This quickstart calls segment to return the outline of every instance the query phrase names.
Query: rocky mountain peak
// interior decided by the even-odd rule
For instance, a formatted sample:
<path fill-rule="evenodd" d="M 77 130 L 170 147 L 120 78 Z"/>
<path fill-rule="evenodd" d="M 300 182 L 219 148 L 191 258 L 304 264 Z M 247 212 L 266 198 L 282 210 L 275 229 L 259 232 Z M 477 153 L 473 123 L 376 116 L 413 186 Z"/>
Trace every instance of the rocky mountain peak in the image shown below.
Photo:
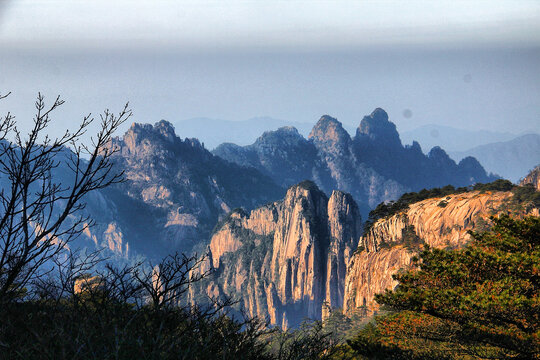
<path fill-rule="evenodd" d="M 461 172 L 468 175 L 473 183 L 476 182 L 481 182 L 481 180 L 487 176 L 486 172 L 476 158 L 469 156 L 462 159 L 458 165 L 460 173 Z"/>
<path fill-rule="evenodd" d="M 288 192 L 295 191 L 299 189 L 305 190 L 309 192 L 322 193 L 322 192 L 314 182 L 310 180 L 306 180 L 290 187 Z"/>
<path fill-rule="evenodd" d="M 198 139 L 192 138 L 181 139 L 176 135 L 174 127 L 171 123 L 165 120 L 161 120 L 153 125 L 134 123 L 131 126 L 121 139 L 119 136 L 113 139 L 112 144 L 122 151 L 123 156 L 139 158 L 160 157 L 168 156 L 174 158 L 179 155 L 186 156 L 197 155 L 195 156 L 209 157 L 210 153 L 204 149 L 204 145 L 200 143 Z"/>
<path fill-rule="evenodd" d="M 113 140 L 113 144 L 121 146 L 124 155 L 130 154 L 140 156 L 144 156 L 156 153 L 156 149 L 162 147 L 163 145 L 168 146 L 175 143 L 178 139 L 176 135 L 172 124 L 164 120 L 161 120 L 153 125 L 149 124 L 145 124 L 133 123 L 121 140 L 118 137 Z"/>
<path fill-rule="evenodd" d="M 449 156 L 443 149 L 438 146 L 436 146 L 432 148 L 428 154 L 428 157 L 437 163 L 442 164 L 450 163 L 453 162 Z"/>
<path fill-rule="evenodd" d="M 338 191 L 333 192 L 330 199 L 311 181 L 305 181 L 289 188 L 284 199 L 246 213 L 234 213 L 227 218 L 212 236 L 210 247 L 214 265 L 217 269 L 216 285 L 230 296 L 232 292 L 241 295 L 241 306 L 254 316 L 268 317 L 273 325 L 298 325 L 305 317 L 321 319 L 324 306 L 341 307 L 343 303 L 346 267 L 359 240 L 361 221 L 358 208 L 351 195 Z"/>
<path fill-rule="evenodd" d="M 279 128 L 275 131 L 278 133 L 285 134 L 290 134 L 294 135 L 299 134 L 298 130 L 293 126 L 284 126 Z"/>
<path fill-rule="evenodd" d="M 386 111 L 381 108 L 376 108 L 370 115 L 370 117 L 377 121 L 388 122 L 389 120 L 388 113 L 387 115 Z"/>
<path fill-rule="evenodd" d="M 417 141 L 413 141 L 411 146 L 409 147 L 414 151 L 420 153 L 422 153 L 422 150 L 420 145 Z"/>
<path fill-rule="evenodd" d="M 254 167 L 270 177 L 281 186 L 288 187 L 305 179 L 313 180 L 328 196 L 334 188 L 351 193 L 360 206 L 364 214 L 381 202 L 395 199 L 404 192 L 448 185 L 464 186 L 479 182 L 493 181 L 492 177 L 486 175 L 480 164 L 469 160 L 459 166 L 441 149 L 434 149 L 429 156 L 424 154 L 418 142 L 403 147 L 395 125 L 388 119 L 388 115 L 383 109 L 377 108 L 369 115 L 364 117 L 353 140 L 339 121 L 331 116 L 325 115 L 320 118 L 307 139 L 290 127 L 264 133 L 254 144 L 242 147 L 230 144 L 221 145 L 213 151 L 214 154 L 239 165 Z"/>
<path fill-rule="evenodd" d="M 154 131 L 158 132 L 161 136 L 163 136 L 166 140 L 173 143 L 176 137 L 174 126 L 169 122 L 165 120 L 161 120 L 154 125 Z"/>
<path fill-rule="evenodd" d="M 266 131 L 256 140 L 255 145 L 272 144 L 286 144 L 297 143 L 305 140 L 295 127 L 291 126 L 285 126 L 273 131 Z"/>
<path fill-rule="evenodd" d="M 334 118 L 327 115 L 323 115 L 319 120 L 310 133 L 309 138 L 311 140 L 317 145 L 335 146 L 340 144 L 345 146 L 349 144 L 350 141 L 350 137 L 346 130 L 343 127 L 341 122 Z"/>
<path fill-rule="evenodd" d="M 324 192 L 320 190 L 314 182 L 309 180 L 305 180 L 298 184 L 290 187 L 287 191 L 284 201 L 285 206 L 289 207 L 293 207 L 297 204 L 301 204 L 304 210 L 310 210 L 316 212 L 318 212 L 321 205 L 325 207 L 328 200 L 328 198 Z"/>
<path fill-rule="evenodd" d="M 313 128 L 311 133 L 312 133 L 319 129 L 320 130 L 326 130 L 329 126 L 334 127 L 341 127 L 341 123 L 337 119 L 332 117 L 328 115 L 323 115 L 321 117 Z"/>
<path fill-rule="evenodd" d="M 133 136 L 145 138 L 161 138 L 165 139 L 170 142 L 173 142 L 176 137 L 174 126 L 169 122 L 165 120 L 161 120 L 153 125 L 149 124 L 145 124 L 133 123 L 129 129 L 124 136 L 124 138 L 127 136 Z"/>
<path fill-rule="evenodd" d="M 382 108 L 376 108 L 370 115 L 363 118 L 356 132 L 356 139 L 359 140 L 364 138 L 368 138 L 379 143 L 389 145 L 397 145 L 401 146 L 401 142 L 395 124 L 388 120 L 388 114 Z"/>

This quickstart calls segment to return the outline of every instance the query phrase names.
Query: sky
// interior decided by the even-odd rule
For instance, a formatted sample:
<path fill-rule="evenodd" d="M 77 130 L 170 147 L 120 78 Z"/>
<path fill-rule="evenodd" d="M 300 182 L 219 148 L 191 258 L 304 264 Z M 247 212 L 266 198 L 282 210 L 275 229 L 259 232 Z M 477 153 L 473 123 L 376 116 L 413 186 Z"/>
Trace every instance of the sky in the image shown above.
<path fill-rule="evenodd" d="M 376 107 L 384 108 L 401 131 L 432 123 L 461 128 L 520 133 L 540 130 L 540 1 L 217 1 L 128 1 L 0 0 L 0 93 L 11 91 L 11 95 L 0 103 L 0 114 L 11 110 L 23 128 L 31 123 L 35 95 L 40 91 L 51 100 L 59 93 L 66 101 L 50 131 L 60 132 L 90 112 L 97 114 L 104 109 L 118 110 L 128 100 L 134 113 L 133 121 L 151 123 L 164 119 L 172 122 L 197 116 L 241 121 L 258 115 L 299 122 L 315 122 L 322 114 L 328 114 L 353 127 Z"/>

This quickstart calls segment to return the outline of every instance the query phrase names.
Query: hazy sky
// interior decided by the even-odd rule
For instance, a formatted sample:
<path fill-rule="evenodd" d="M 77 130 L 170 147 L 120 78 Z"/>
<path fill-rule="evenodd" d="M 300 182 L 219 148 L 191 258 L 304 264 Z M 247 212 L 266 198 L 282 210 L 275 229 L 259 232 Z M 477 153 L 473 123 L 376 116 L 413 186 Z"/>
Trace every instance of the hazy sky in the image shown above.
<path fill-rule="evenodd" d="M 232 0 L 206 1 L 179 1 L 97 0 L 89 1 L 55 0 L 39 1 L 20 0 L 5 2 L 1 38 L 4 43 L 31 45 L 40 44 L 79 47 L 95 46 L 164 47 L 210 48 L 249 47 L 253 46 L 287 48 L 327 48 L 390 44 L 413 44 L 470 43 L 538 43 L 540 39 L 540 2 L 512 0 L 466 1 L 413 1 L 236 1 Z"/>
<path fill-rule="evenodd" d="M 355 124 L 375 107 L 385 108 L 399 128 L 404 130 L 431 123 L 467 128 L 519 132 L 540 130 L 540 1 L 180 1 L 64 1 L 60 0 L 34 1 L 0 1 L 0 92 L 12 91 L 12 95 L 0 104 L 0 112 L 13 111 L 21 123 L 29 124 L 34 96 L 39 90 L 51 97 L 60 94 L 68 101 L 58 115 L 57 130 L 89 112 L 98 112 L 104 108 L 118 109 L 124 101 L 130 100 L 135 114 L 134 122 L 154 122 L 163 118 L 172 121 L 193 117 L 207 117 L 237 120 L 264 115 L 293 121 L 314 122 L 326 112 L 349 124 Z M 410 109 L 413 115 L 409 119 L 403 116 L 404 109 Z"/>

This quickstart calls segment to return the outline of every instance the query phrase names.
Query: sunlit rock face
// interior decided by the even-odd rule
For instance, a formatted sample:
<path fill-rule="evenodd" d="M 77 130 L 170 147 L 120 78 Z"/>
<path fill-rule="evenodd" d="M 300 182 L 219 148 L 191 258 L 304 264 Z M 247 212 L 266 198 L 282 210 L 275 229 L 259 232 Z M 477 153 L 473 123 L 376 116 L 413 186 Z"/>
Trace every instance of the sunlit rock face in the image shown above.
<path fill-rule="evenodd" d="M 223 293 L 231 296 L 238 295 L 241 300 L 241 306 L 254 316 L 268 317 L 272 324 L 291 326 L 297 325 L 306 317 L 320 320 L 324 302 L 339 308 L 343 303 L 346 268 L 359 239 L 361 228 L 361 221 L 358 207 L 350 195 L 335 190 L 329 198 L 311 182 L 304 182 L 289 189 L 284 199 L 256 209 L 248 213 L 241 211 L 233 212 L 213 234 L 210 246 L 212 260 L 217 271 L 211 282 L 217 285 Z M 210 285 L 202 291 L 215 287 Z"/>
<path fill-rule="evenodd" d="M 350 193 L 357 202 L 364 214 L 381 202 L 396 199 L 405 192 L 447 185 L 464 186 L 479 182 L 488 182 L 495 179 L 488 176 L 480 164 L 473 158 L 468 158 L 457 164 L 439 147 L 432 149 L 426 156 L 416 141 L 410 146 L 403 146 L 395 125 L 389 120 L 388 115 L 383 109 L 378 108 L 362 119 L 353 138 L 345 130 L 338 120 L 328 115 L 322 116 L 313 128 L 308 139 L 304 139 L 294 128 L 288 127 L 265 133 L 252 145 L 242 147 L 232 144 L 223 144 L 214 149 L 214 154 L 235 163 L 253 167 L 270 176 L 282 186 L 288 186 L 310 178 L 328 195 L 335 189 Z"/>
<path fill-rule="evenodd" d="M 415 254 L 402 247 L 395 247 L 390 249 L 384 249 L 374 252 L 361 251 L 353 256 L 349 264 L 344 287 L 345 296 L 343 304 L 343 310 L 345 314 L 351 314 L 361 308 L 365 308 L 367 313 L 371 313 L 378 308 L 374 300 L 375 295 L 383 292 L 388 289 L 393 289 L 398 283 L 391 276 L 402 270 L 410 268 L 412 264 L 412 259 Z"/>
<path fill-rule="evenodd" d="M 534 168 L 529 174 L 520 181 L 520 185 L 523 186 L 529 184 L 536 188 L 537 191 L 540 191 L 540 165 Z"/>
<path fill-rule="evenodd" d="M 101 289 L 102 289 L 104 284 L 103 279 L 99 276 L 82 276 L 74 280 L 74 284 L 73 293 L 75 294 L 79 294 L 92 293 Z"/>
<path fill-rule="evenodd" d="M 422 242 L 433 248 L 457 248 L 466 245 L 471 239 L 470 230 L 480 231 L 487 229 L 490 216 L 509 211 L 508 203 L 514 195 L 510 192 L 481 192 L 475 191 L 424 200 L 410 205 L 408 209 L 383 219 L 379 219 L 360 239 L 358 248 L 348 265 L 345 283 L 345 297 L 343 306 L 345 313 L 351 313 L 363 306 L 372 311 L 377 309 L 377 305 L 374 301 L 374 295 L 395 287 L 397 283 L 391 276 L 400 270 L 409 268 L 412 264 L 412 258 L 420 248 L 411 248 L 408 238 L 412 235 L 417 236 Z M 538 215 L 537 209 L 528 210 L 524 206 L 522 211 L 518 211 L 518 215 Z"/>

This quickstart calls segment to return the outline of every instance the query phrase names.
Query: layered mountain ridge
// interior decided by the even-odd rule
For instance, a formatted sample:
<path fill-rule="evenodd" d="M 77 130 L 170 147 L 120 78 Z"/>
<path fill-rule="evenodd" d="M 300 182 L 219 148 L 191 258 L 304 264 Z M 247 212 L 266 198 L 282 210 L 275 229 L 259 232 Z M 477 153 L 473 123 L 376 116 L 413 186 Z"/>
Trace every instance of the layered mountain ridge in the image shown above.
<path fill-rule="evenodd" d="M 382 109 L 377 109 L 362 120 L 353 139 L 336 119 L 326 115 L 321 118 L 305 140 L 294 127 L 286 127 L 264 134 L 252 145 L 244 147 L 224 143 L 213 155 L 195 139 L 178 139 L 171 124 L 164 121 L 151 125 L 133 124 L 123 137 L 114 138 L 110 145 L 117 150 L 114 159 L 119 169 L 124 169 L 127 182 L 105 190 L 101 196 L 111 210 L 107 220 L 86 235 L 96 243 L 105 244 L 111 251 L 124 256 L 133 252 L 150 257 L 177 251 L 202 251 L 208 244 L 209 260 L 207 265 L 215 270 L 211 278 L 194 287 L 191 293 L 192 301 L 205 297 L 231 296 L 239 301 L 239 306 L 253 316 L 268 317 L 272 324 L 287 327 L 296 326 L 305 318 L 321 319 L 329 308 L 344 308 L 351 312 L 359 306 L 372 306 L 373 294 L 393 286 L 391 274 L 410 263 L 414 253 L 399 245 L 401 234 L 397 228 L 402 225 L 410 230 L 409 222 L 394 225 L 397 245 L 388 249 L 368 234 L 361 238 L 361 203 L 365 212 L 382 200 L 395 199 L 405 191 L 452 182 L 458 186 L 491 179 L 472 157 L 456 164 L 438 147 L 425 156 L 417 143 L 403 147 L 396 129 Z M 285 193 L 282 186 L 308 178 L 314 181 L 302 181 L 288 189 L 283 200 L 274 201 Z"/>
<path fill-rule="evenodd" d="M 486 170 L 497 174 L 516 183 L 519 182 L 520 178 L 540 161 L 540 135 L 532 133 L 522 135 L 506 141 L 490 143 L 479 146 L 463 151 L 459 151 L 449 152 L 452 158 L 458 160 L 468 156 L 474 157 L 480 161 Z"/>
<path fill-rule="evenodd" d="M 113 138 L 109 146 L 117 151 L 112 158 L 115 164 L 114 171 L 123 171 L 126 181 L 95 193 L 87 202 L 89 215 L 96 220 L 96 225 L 83 234 L 96 245 L 110 249 L 115 255 L 127 257 L 135 254 L 150 258 L 157 258 L 176 251 L 190 252 L 205 247 L 212 230 L 218 220 L 236 207 L 253 208 L 282 197 L 285 190 L 274 183 L 271 179 L 255 170 L 232 164 L 212 154 L 196 139 L 180 139 L 175 133 L 174 127 L 166 121 L 160 121 L 154 125 L 134 123 L 122 137 Z"/>
<path fill-rule="evenodd" d="M 488 175 L 475 158 L 467 157 L 457 164 L 439 147 L 435 147 L 426 156 L 416 141 L 410 146 L 403 146 L 396 128 L 384 110 L 377 108 L 370 115 L 363 118 L 353 139 L 337 119 L 325 115 L 316 123 L 307 140 L 291 127 L 281 128 L 275 131 L 266 132 L 251 145 L 241 147 L 234 144 L 222 144 L 215 149 L 213 153 L 231 162 L 255 168 L 266 174 L 283 186 L 288 186 L 306 179 L 312 180 L 328 194 L 335 188 L 349 193 L 355 198 L 364 214 L 381 202 L 395 199 L 405 192 L 447 185 L 464 186 L 479 182 L 489 182 L 495 178 Z"/>
<path fill-rule="evenodd" d="M 196 139 L 180 139 L 170 123 L 163 121 L 154 124 L 133 124 L 124 135 L 113 139 L 110 145 L 118 150 L 114 157 L 117 169 L 125 172 L 126 182 L 103 190 L 89 201 L 89 214 L 97 220 L 97 225 L 85 234 L 95 245 L 101 244 L 117 254 L 126 257 L 134 252 L 146 256 L 165 254 L 172 251 L 204 250 L 215 224 L 233 208 L 240 207 L 251 209 L 282 197 L 286 187 L 307 179 L 313 180 L 329 196 L 335 188 L 351 194 L 364 214 L 381 201 L 395 199 L 404 192 L 444 182 L 446 176 L 452 184 L 460 185 L 489 179 L 479 164 L 472 159 L 465 159 L 458 165 L 451 161 L 441 149 L 433 149 L 429 156 L 423 155 L 419 146 L 403 147 L 395 128 L 381 108 L 362 120 L 355 137 L 351 138 L 339 121 L 327 115 L 320 118 L 306 140 L 293 126 L 264 133 L 253 145 L 242 147 L 224 143 L 213 155 Z"/>

